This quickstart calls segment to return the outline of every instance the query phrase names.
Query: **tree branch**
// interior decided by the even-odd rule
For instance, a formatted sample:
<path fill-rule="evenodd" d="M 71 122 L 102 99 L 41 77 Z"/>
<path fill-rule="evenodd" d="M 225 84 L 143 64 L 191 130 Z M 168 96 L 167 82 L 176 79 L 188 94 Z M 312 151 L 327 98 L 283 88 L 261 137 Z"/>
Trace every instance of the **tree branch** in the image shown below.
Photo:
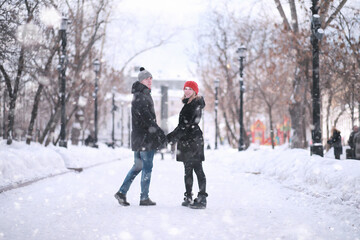
<path fill-rule="evenodd" d="M 152 49 L 162 46 L 165 42 L 171 38 L 172 36 L 169 37 L 169 38 L 165 40 L 161 40 L 157 43 L 149 47 L 143 49 L 136 53 L 131 57 L 124 63 L 122 68 L 121 68 L 120 72 L 123 73 L 128 64 L 135 58 L 141 54 Z"/>
<path fill-rule="evenodd" d="M 12 97 L 12 91 L 11 80 L 9 76 L 4 68 L 2 64 L 0 64 L 0 70 L 2 73 L 5 80 L 6 85 L 8 90 L 9 96 L 11 99 Z"/>
<path fill-rule="evenodd" d="M 290 6 L 292 22 L 293 24 L 292 23 L 294 33 L 297 33 L 299 29 L 298 24 L 298 20 L 296 8 L 295 2 L 294 0 L 290 0 L 289 2 Z"/>
<path fill-rule="evenodd" d="M 328 19 L 325 24 L 323 28 L 324 30 L 332 21 L 333 20 L 334 20 L 336 16 L 340 11 L 343 7 L 347 1 L 348 0 L 342 0 L 339 5 L 334 12 Z"/>
<path fill-rule="evenodd" d="M 287 18 L 285 14 L 281 4 L 280 1 L 281 0 L 274 0 L 275 3 L 279 12 L 281 17 L 282 17 L 284 26 L 286 27 L 284 28 L 291 30 L 291 28 Z"/>
<path fill-rule="evenodd" d="M 330 4 L 331 1 L 325 0 L 324 0 L 320 6 L 320 19 L 323 26 L 325 24 L 325 20 L 328 13 L 329 12 Z"/>

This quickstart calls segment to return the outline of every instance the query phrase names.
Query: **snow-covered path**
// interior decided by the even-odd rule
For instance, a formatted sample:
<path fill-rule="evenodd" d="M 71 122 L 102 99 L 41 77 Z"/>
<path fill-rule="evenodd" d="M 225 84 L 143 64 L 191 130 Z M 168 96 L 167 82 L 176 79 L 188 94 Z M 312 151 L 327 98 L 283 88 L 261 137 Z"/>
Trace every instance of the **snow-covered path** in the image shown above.
<path fill-rule="evenodd" d="M 330 206 L 324 199 L 307 194 L 289 187 L 268 176 L 254 172 L 241 172 L 233 159 L 224 160 L 224 152 L 206 151 L 206 159 L 204 169 L 207 177 L 208 207 L 204 210 L 194 210 L 180 206 L 184 190 L 182 164 L 172 159 L 170 155 L 165 155 L 165 160 L 160 160 L 160 155 L 155 156 L 153 173 L 150 189 L 150 197 L 157 202 L 157 206 L 145 207 L 139 206 L 140 176 L 136 178 L 127 195 L 131 207 L 121 207 L 113 196 L 134 161 L 130 158 L 87 169 L 81 173 L 69 173 L 37 182 L 29 186 L 1 193 L 0 198 L 0 239 L 22 240 L 27 239 L 155 239 L 326 239 L 360 239 L 359 221 L 354 223 L 354 218 L 347 218 L 349 211 L 358 211 L 351 206 L 336 204 Z M 246 152 L 235 155 L 247 157 Z M 194 192 L 198 189 L 195 179 Z"/>

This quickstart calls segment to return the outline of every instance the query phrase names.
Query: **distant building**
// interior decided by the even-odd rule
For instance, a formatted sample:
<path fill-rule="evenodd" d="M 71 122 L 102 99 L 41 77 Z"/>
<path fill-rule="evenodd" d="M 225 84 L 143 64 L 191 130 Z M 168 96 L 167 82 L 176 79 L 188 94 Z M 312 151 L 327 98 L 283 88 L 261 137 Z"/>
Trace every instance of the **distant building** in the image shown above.
<path fill-rule="evenodd" d="M 176 115 L 179 113 L 183 105 L 181 99 L 183 95 L 183 89 L 184 83 L 188 80 L 170 79 L 158 79 L 154 78 L 153 80 L 151 94 L 153 98 L 154 102 L 157 119 L 159 126 L 163 124 L 160 123 L 161 117 L 161 87 L 164 86 L 168 88 L 168 117 Z M 126 77 L 126 87 L 129 93 L 131 92 L 131 88 L 133 83 L 137 80 L 137 73 L 136 76 L 130 76 Z"/>

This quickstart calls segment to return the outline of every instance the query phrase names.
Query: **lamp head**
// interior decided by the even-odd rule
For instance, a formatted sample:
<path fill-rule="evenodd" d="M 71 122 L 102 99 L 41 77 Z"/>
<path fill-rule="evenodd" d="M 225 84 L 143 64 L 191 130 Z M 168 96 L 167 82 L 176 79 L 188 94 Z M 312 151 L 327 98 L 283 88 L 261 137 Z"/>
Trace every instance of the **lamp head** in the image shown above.
<path fill-rule="evenodd" d="M 219 86 L 219 82 L 220 82 L 218 78 L 217 77 L 214 81 L 214 84 L 217 89 Z"/>
<path fill-rule="evenodd" d="M 315 13 L 312 17 L 311 21 L 313 25 L 314 28 L 320 28 L 321 24 L 320 15 L 316 14 Z"/>
<path fill-rule="evenodd" d="M 238 47 L 237 53 L 238 53 L 240 58 L 244 58 L 246 55 L 246 50 L 247 50 L 245 46 L 243 44 L 239 49 Z"/>
<path fill-rule="evenodd" d="M 95 59 L 95 61 L 93 63 L 94 70 L 96 73 L 99 72 L 100 68 L 100 61 L 97 59 Z"/>
<path fill-rule="evenodd" d="M 60 26 L 60 30 L 65 30 L 66 32 L 67 28 L 68 18 L 67 18 L 64 16 L 62 16 L 61 25 Z"/>

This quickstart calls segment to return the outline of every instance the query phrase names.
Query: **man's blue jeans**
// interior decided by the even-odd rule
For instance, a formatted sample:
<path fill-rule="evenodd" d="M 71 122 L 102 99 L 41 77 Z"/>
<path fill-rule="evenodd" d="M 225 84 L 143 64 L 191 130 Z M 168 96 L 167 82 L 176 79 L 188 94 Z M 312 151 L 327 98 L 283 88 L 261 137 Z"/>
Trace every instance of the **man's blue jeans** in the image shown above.
<path fill-rule="evenodd" d="M 135 178 L 139 173 L 141 171 L 142 171 L 141 180 L 141 191 L 140 200 L 144 200 L 149 198 L 148 193 L 149 195 L 149 189 L 153 164 L 153 159 L 155 151 L 156 150 L 151 150 L 149 151 L 135 151 L 134 154 L 134 164 L 128 173 L 119 191 L 120 192 L 126 195 L 127 191 L 129 190 L 130 186 Z"/>

